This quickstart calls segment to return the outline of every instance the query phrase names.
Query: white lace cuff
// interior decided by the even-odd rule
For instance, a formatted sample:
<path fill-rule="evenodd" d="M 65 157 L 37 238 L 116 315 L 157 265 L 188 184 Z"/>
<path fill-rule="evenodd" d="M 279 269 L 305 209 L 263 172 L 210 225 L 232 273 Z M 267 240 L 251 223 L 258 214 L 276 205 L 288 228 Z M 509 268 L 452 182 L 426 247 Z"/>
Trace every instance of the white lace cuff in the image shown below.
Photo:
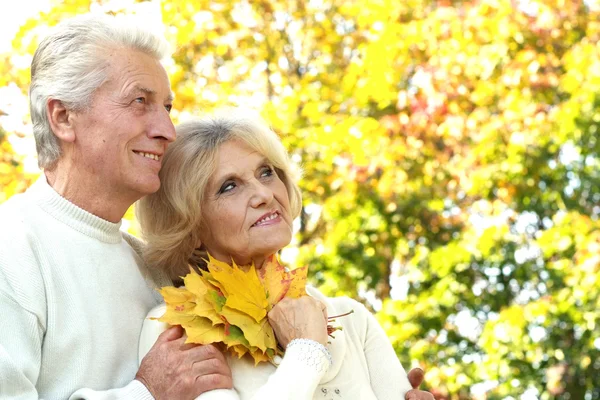
<path fill-rule="evenodd" d="M 309 339 L 293 339 L 288 345 L 286 349 L 286 355 L 292 356 L 303 362 L 308 366 L 313 368 L 318 372 L 322 372 L 327 371 L 333 362 L 331 355 L 327 348 L 319 342 Z"/>

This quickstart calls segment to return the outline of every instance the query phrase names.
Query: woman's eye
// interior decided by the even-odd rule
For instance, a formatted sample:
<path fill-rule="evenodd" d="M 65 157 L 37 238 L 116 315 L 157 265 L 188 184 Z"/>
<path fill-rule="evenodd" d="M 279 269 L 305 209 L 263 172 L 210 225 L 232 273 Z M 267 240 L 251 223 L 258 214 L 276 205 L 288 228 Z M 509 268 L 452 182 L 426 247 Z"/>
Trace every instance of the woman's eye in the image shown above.
<path fill-rule="evenodd" d="M 235 188 L 235 183 L 231 182 L 227 182 L 223 184 L 219 190 L 219 194 L 221 194 L 229 191 Z"/>
<path fill-rule="evenodd" d="M 264 167 L 261 172 L 261 176 L 264 177 L 268 177 L 272 176 L 274 172 L 272 167 L 268 166 L 269 167 Z"/>

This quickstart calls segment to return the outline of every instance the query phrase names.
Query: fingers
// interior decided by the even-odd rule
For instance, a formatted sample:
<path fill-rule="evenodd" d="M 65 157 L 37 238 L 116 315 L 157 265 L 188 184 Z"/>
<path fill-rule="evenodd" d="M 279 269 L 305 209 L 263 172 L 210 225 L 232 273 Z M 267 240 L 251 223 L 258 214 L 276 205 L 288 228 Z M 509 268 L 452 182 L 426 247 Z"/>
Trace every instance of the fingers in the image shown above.
<path fill-rule="evenodd" d="M 156 399 L 181 399 L 194 398 L 203 392 L 215 389 L 227 389 L 232 387 L 231 371 L 225 357 L 217 347 L 210 345 L 185 344 L 185 336 L 180 336 L 176 329 L 176 332 L 164 335 L 144 358 L 136 375 L 136 379 L 142 382 Z"/>
<path fill-rule="evenodd" d="M 424 379 L 424 371 L 420 368 L 414 368 L 409 371 L 408 375 L 408 379 L 413 389 L 418 389 L 419 387 L 422 383 Z"/>
<path fill-rule="evenodd" d="M 280 345 L 286 348 L 288 343 L 295 339 L 301 338 L 314 340 L 325 345 L 327 342 L 327 313 L 326 306 L 321 302 L 309 296 L 306 296 L 296 299 L 285 298 L 278 303 L 273 308 L 268 314 L 268 318 Z"/>
<path fill-rule="evenodd" d="M 210 373 L 221 372 L 226 373 L 230 373 L 229 367 L 222 352 L 216 347 L 212 345 L 197 345 L 196 347 L 187 351 L 187 356 L 193 366 L 200 365 L 204 370 L 199 372 Z"/>
<path fill-rule="evenodd" d="M 327 308 L 325 304 L 326 303 L 320 302 L 322 301 L 317 300 L 320 304 L 322 313 L 323 313 L 324 318 L 327 325 L 328 317 Z"/>
<path fill-rule="evenodd" d="M 184 335 L 181 339 L 181 340 L 179 343 L 179 349 L 183 351 L 189 350 L 197 347 L 201 346 L 201 345 L 194 343 L 185 343 L 186 338 Z"/>
<path fill-rule="evenodd" d="M 232 379 L 231 371 L 229 366 L 222 357 L 216 357 L 214 358 L 209 358 L 195 362 L 193 365 L 193 371 L 197 377 L 196 379 L 198 387 L 215 389 L 220 388 L 224 389 L 231 388 L 233 384 Z"/>
<path fill-rule="evenodd" d="M 231 375 L 213 374 L 207 374 L 196 377 L 196 386 L 200 389 L 199 394 L 203 393 L 206 391 L 218 389 L 231 389 L 233 386 L 232 378 Z"/>
<path fill-rule="evenodd" d="M 155 344 L 164 343 L 172 341 L 181 338 L 183 334 L 183 328 L 180 327 L 182 326 L 173 326 L 161 333 L 158 337 Z"/>
<path fill-rule="evenodd" d="M 405 396 L 405 400 L 435 400 L 434 396 L 429 392 L 414 389 L 409 391 L 408 391 Z"/>
<path fill-rule="evenodd" d="M 196 376 L 196 386 L 202 391 L 218 389 L 231 389 L 233 385 L 231 371 L 229 366 L 225 359 L 224 355 L 215 347 L 211 345 L 207 345 L 198 347 L 192 351 L 197 353 L 202 352 L 201 356 L 193 362 L 193 371 Z"/>

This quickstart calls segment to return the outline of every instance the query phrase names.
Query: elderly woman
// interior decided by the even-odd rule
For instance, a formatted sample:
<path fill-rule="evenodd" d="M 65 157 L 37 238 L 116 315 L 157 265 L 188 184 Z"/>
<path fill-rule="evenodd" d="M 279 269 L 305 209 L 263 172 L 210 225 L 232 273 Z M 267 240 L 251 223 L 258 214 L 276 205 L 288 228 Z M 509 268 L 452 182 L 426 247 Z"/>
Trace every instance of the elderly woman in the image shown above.
<path fill-rule="evenodd" d="M 218 260 L 239 265 L 254 264 L 259 271 L 268 258 L 291 242 L 293 221 L 300 213 L 301 197 L 287 153 L 277 135 L 256 114 L 234 110 L 181 124 L 177 129 L 178 137 L 164 155 L 160 177 L 162 184 L 159 191 L 144 198 L 136 208 L 142 231 L 147 242 L 146 257 L 151 267 L 163 269 L 174 277 L 188 273 L 190 266 L 202 268 L 207 253 Z M 363 305 L 348 298 L 328 298 L 312 287 L 307 287 L 308 296 L 297 299 L 283 299 L 269 312 L 268 317 L 280 345 L 286 350 L 283 357 L 274 363 L 262 363 L 256 366 L 250 357 L 239 358 L 227 356 L 232 372 L 234 389 L 230 391 L 221 390 L 205 393 L 198 398 L 234 399 L 351 399 L 355 400 L 433 399 L 430 393 L 411 389 L 407 376 L 383 330 Z M 159 322 L 147 319 L 142 332 L 140 356 L 144 355 L 164 326 Z M 342 328 L 332 339 L 327 333 L 327 316 L 342 314 L 354 309 L 353 314 L 337 319 Z M 151 316 L 161 316 L 165 306 L 151 311 Z"/>

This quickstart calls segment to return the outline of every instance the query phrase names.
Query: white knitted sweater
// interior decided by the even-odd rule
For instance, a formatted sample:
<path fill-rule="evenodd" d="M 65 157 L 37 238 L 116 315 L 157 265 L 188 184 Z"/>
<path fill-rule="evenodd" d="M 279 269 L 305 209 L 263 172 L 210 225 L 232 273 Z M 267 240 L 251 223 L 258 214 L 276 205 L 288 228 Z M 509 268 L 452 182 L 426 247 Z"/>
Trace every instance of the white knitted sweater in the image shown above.
<path fill-rule="evenodd" d="M 150 277 L 136 250 L 139 243 L 132 237 L 120 231 L 121 223 L 114 224 L 90 214 L 63 198 L 50 187 L 43 175 L 26 193 L 14 196 L 0 207 L 0 399 L 152 399 L 151 395 L 141 383 L 134 380 L 137 369 L 137 352 L 140 329 L 147 312 L 159 302 L 160 296 L 154 288 L 169 283 L 164 277 Z"/>

